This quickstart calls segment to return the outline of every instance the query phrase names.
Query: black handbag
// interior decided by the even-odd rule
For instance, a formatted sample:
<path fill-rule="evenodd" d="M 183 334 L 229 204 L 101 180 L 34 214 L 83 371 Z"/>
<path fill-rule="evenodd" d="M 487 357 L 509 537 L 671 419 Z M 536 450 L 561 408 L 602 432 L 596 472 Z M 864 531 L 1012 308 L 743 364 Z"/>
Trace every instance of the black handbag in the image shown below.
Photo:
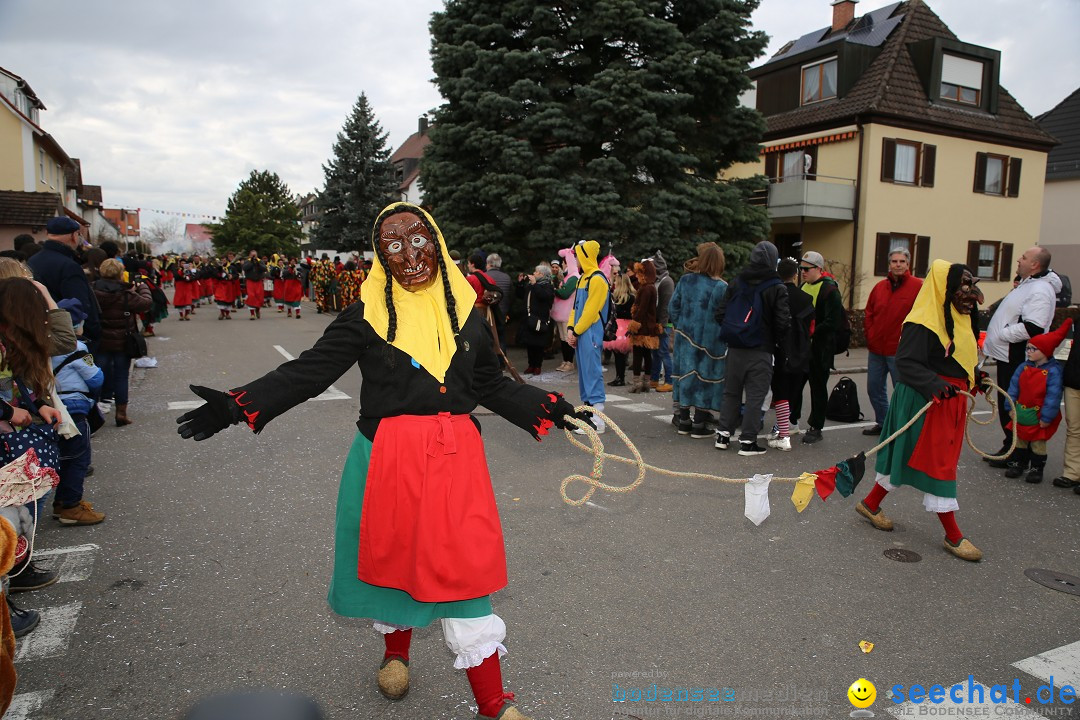
<path fill-rule="evenodd" d="M 128 291 L 125 289 L 123 298 L 124 302 L 124 317 L 128 327 L 124 339 L 124 351 L 127 356 L 134 359 L 144 357 L 148 354 L 148 347 L 145 337 L 137 330 L 137 322 L 132 323 L 132 316 L 128 309 Z M 131 329 L 133 324 L 136 329 Z"/>

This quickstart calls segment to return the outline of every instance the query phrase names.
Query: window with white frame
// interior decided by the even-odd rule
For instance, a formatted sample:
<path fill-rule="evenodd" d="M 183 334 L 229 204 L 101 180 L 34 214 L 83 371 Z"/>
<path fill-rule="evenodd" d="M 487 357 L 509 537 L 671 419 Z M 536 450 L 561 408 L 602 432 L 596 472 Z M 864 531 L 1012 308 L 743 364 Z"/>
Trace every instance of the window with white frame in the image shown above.
<path fill-rule="evenodd" d="M 809 104 L 837 97 L 837 61 L 835 57 L 821 62 L 802 67 L 801 105 Z"/>
<path fill-rule="evenodd" d="M 1021 158 L 1007 156 L 991 153 L 977 153 L 973 192 L 1006 197 L 1019 197 L 1022 162 Z"/>
<path fill-rule="evenodd" d="M 39 148 L 39 172 L 40 182 L 44 185 L 47 181 L 45 174 L 45 157 L 44 150 Z"/>
<path fill-rule="evenodd" d="M 884 138 L 882 156 L 882 181 L 933 188 L 936 162 L 936 146 L 908 140 L 889 138 Z"/>

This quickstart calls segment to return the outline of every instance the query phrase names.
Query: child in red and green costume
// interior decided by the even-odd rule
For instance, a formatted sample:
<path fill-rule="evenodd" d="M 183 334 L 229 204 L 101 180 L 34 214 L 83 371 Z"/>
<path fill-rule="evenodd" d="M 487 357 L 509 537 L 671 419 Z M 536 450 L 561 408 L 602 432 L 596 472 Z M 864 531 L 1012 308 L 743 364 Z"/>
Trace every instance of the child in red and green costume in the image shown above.
<path fill-rule="evenodd" d="M 1030 338 L 1026 348 L 1026 361 L 1018 367 L 1011 380 L 1008 392 L 1015 402 L 1015 423 L 1017 432 L 1017 449 L 1010 458 L 1005 476 L 1018 479 L 1031 464 L 1025 478 L 1028 483 L 1042 483 L 1046 457 L 1046 442 L 1056 431 L 1061 421 L 1060 407 L 1064 391 L 1063 370 L 1053 356 L 1055 349 L 1061 344 L 1072 325 L 1072 319 L 1067 319 L 1058 329 Z M 1012 430 L 1014 423 L 1010 421 L 1005 430 Z"/>

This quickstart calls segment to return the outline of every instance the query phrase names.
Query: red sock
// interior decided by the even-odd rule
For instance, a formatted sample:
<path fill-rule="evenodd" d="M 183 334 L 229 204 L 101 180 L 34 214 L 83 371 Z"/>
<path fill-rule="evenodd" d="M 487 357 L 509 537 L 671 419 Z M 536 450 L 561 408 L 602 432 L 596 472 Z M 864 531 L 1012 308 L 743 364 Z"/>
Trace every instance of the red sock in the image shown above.
<path fill-rule="evenodd" d="M 466 670 L 469 682 L 478 706 L 478 715 L 495 718 L 507 700 L 511 701 L 515 698 L 512 693 L 505 693 L 503 689 L 500 663 L 497 649 L 478 666 Z"/>
<path fill-rule="evenodd" d="M 880 501 L 887 495 L 889 491 L 879 484 L 875 483 L 872 489 L 864 499 L 863 503 L 872 513 L 876 513 L 879 509 Z"/>
<path fill-rule="evenodd" d="M 384 655 L 384 660 L 393 656 L 397 656 L 407 663 L 409 659 L 409 650 L 411 639 L 412 629 L 406 629 L 384 634 L 384 640 L 386 648 Z"/>
<path fill-rule="evenodd" d="M 954 545 L 958 544 L 963 537 L 963 535 L 959 529 L 955 519 L 955 514 L 953 510 L 948 512 L 941 512 L 937 513 L 940 521 L 946 533 L 946 537 L 949 542 Z"/>

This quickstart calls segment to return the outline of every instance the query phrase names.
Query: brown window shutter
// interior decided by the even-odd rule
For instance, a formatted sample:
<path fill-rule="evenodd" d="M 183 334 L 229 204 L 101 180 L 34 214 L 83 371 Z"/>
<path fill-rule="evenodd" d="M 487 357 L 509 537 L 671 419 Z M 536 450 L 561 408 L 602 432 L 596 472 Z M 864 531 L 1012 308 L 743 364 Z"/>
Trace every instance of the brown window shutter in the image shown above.
<path fill-rule="evenodd" d="M 1007 197 L 1018 197 L 1020 184 L 1022 159 L 1017 157 L 1010 158 L 1008 173 L 1008 182 Z"/>
<path fill-rule="evenodd" d="M 891 235 L 887 233 L 877 233 L 876 240 L 876 246 L 874 268 L 874 272 L 875 276 L 887 276 L 889 268 L 889 255 L 891 239 Z"/>
<path fill-rule="evenodd" d="M 998 279 L 1001 281 L 1007 281 L 1011 280 L 1014 274 L 1012 261 L 1013 251 L 1013 243 L 1001 243 L 999 249 L 998 257 L 999 265 L 999 272 Z"/>
<path fill-rule="evenodd" d="M 881 181 L 893 182 L 895 175 L 895 166 L 896 144 L 895 139 L 885 138 L 883 142 L 882 171 Z"/>
<path fill-rule="evenodd" d="M 766 156 L 766 175 L 772 180 L 776 180 L 778 176 L 779 154 L 777 153 L 768 153 Z"/>
<path fill-rule="evenodd" d="M 932 145 L 923 145 L 922 172 L 921 185 L 924 187 L 933 187 L 934 185 L 936 158 L 936 146 Z"/>
<path fill-rule="evenodd" d="M 929 250 L 931 238 L 928 236 L 917 236 L 915 246 L 913 261 L 912 273 L 919 277 L 925 277 L 928 271 L 929 259 Z"/>
<path fill-rule="evenodd" d="M 969 241 L 968 244 L 966 265 L 974 277 L 978 277 L 979 255 L 979 248 L 981 243 L 978 241 Z"/>
<path fill-rule="evenodd" d="M 973 191 L 979 193 L 985 193 L 985 184 L 987 157 L 987 153 L 977 153 L 976 160 Z"/>

